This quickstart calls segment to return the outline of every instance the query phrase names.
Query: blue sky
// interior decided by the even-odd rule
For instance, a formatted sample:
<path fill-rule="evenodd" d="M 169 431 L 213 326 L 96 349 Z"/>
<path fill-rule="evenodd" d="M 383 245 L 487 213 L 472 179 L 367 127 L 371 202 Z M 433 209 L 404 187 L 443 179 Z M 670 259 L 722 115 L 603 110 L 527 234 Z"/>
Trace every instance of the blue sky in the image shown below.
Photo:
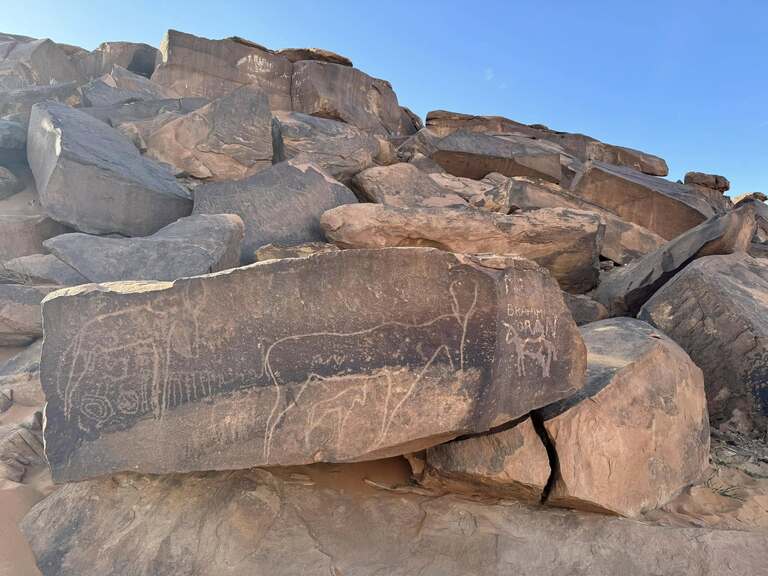
<path fill-rule="evenodd" d="M 528 123 L 543 123 L 555 129 L 582 132 L 606 141 L 640 149 L 665 157 L 670 166 L 670 178 L 678 179 L 688 170 L 721 173 L 732 181 L 732 194 L 757 190 L 768 191 L 768 1 L 726 0 L 610 1 L 422 1 L 284 1 L 276 2 L 211 0 L 99 1 L 73 0 L 3 0 L 0 10 L 0 30 L 93 48 L 104 40 L 142 41 L 156 45 L 169 27 L 212 38 L 239 35 L 273 48 L 315 46 L 341 52 L 367 73 L 391 81 L 401 101 L 423 117 L 427 111 L 439 108 L 468 113 L 501 115 Z"/>

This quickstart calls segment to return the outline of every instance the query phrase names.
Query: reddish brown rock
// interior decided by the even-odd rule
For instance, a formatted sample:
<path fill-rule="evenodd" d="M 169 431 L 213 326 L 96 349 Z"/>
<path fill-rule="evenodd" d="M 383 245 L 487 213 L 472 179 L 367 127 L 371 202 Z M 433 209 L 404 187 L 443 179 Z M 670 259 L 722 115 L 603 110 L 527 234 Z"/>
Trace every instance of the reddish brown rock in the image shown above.
<path fill-rule="evenodd" d="M 273 260 L 213 275 L 178 280 L 173 283 L 114 283 L 61 289 L 43 304 L 46 331 L 40 375 L 46 397 L 46 454 L 56 481 L 71 481 L 122 470 L 139 470 L 156 473 L 375 459 L 420 450 L 463 434 L 483 432 L 578 391 L 583 382 L 585 355 L 582 341 L 554 282 L 542 268 L 522 258 L 470 258 L 427 248 L 339 251 L 297 259 Z"/>
<path fill-rule="evenodd" d="M 132 72 L 115 64 L 109 72 L 91 81 L 80 88 L 83 105 L 88 107 L 93 106 L 109 106 L 138 101 L 148 101 L 175 98 L 179 96 L 170 89 L 155 83 L 143 76 Z"/>
<path fill-rule="evenodd" d="M 577 295 L 563 292 L 563 298 L 578 326 L 609 318 L 609 314 L 607 308 L 602 304 L 584 295 Z"/>
<path fill-rule="evenodd" d="M 665 332 L 687 351 L 704 373 L 710 416 L 715 423 L 727 422 L 736 411 L 746 416 L 749 430 L 764 432 L 768 429 L 768 268 L 765 260 L 752 258 L 745 254 L 708 256 L 692 262 L 661 289 L 642 308 L 639 317 L 653 324 Z"/>
<path fill-rule="evenodd" d="M 687 172 L 684 177 L 684 182 L 685 184 L 702 186 L 711 189 L 724 193 L 730 189 L 730 182 L 723 176 L 698 172 Z"/>
<path fill-rule="evenodd" d="M 345 248 L 375 248 L 399 246 L 430 246 L 457 253 L 470 253 L 513 254 L 533 260 L 549 270 L 564 290 L 575 292 L 586 292 L 596 284 L 598 276 L 598 255 L 603 229 L 598 216 L 587 212 L 564 209 L 546 209 L 507 216 L 471 210 L 461 210 L 446 208 L 424 208 L 404 209 L 374 204 L 358 204 L 340 207 L 322 214 L 321 224 L 328 239 Z"/>
<path fill-rule="evenodd" d="M 706 198 L 689 187 L 660 178 L 642 174 L 634 170 L 597 162 L 586 164 L 583 170 L 576 178 L 571 188 L 574 195 L 613 212 L 624 220 L 641 225 L 669 241 L 714 215 L 716 211 Z"/>
<path fill-rule="evenodd" d="M 66 83 L 72 81 L 83 81 L 84 77 L 70 59 L 64 48 L 48 39 L 33 40 L 17 39 L 0 44 L 0 90 L 7 91 L 37 86 L 45 86 Z"/>
<path fill-rule="evenodd" d="M 557 455 L 557 467 L 553 484 L 546 498 L 547 504 L 633 516 L 666 503 L 685 487 L 697 480 L 708 465 L 709 445 L 709 428 L 702 372 L 679 346 L 652 326 L 635 319 L 617 318 L 588 324 L 580 329 L 588 349 L 588 384 L 575 396 L 539 411 L 544 427 Z"/>
<path fill-rule="evenodd" d="M 658 249 L 624 267 L 615 269 L 602 279 L 594 297 L 608 308 L 611 315 L 635 315 L 649 298 L 676 274 L 693 260 L 704 256 L 748 251 L 755 229 L 755 210 L 750 204 L 723 215 L 714 217 L 685 233 Z"/>
<path fill-rule="evenodd" d="M 402 208 L 415 207 L 467 207 L 467 201 L 460 196 L 440 186 L 430 177 L 411 164 L 407 163 L 398 163 L 390 166 L 372 167 L 357 174 L 352 181 L 352 185 L 367 200 L 384 205 Z"/>
<path fill-rule="evenodd" d="M 147 156 L 174 167 L 176 171 L 199 179 L 236 180 L 250 176 L 272 165 L 273 152 L 271 116 L 267 95 L 259 89 L 252 86 L 243 86 L 230 94 L 164 125 L 150 136 L 147 143 Z"/>
<path fill-rule="evenodd" d="M 283 56 L 293 63 L 304 60 L 310 60 L 326 62 L 347 66 L 353 66 L 352 61 L 348 58 L 331 51 L 319 48 L 286 48 L 278 51 L 276 55 Z"/>
<path fill-rule="evenodd" d="M 96 77 L 109 72 L 115 64 L 132 72 L 150 78 L 155 68 L 156 62 L 159 58 L 159 53 L 157 49 L 146 44 L 126 42 L 103 42 L 95 50 L 78 55 L 73 58 L 84 76 L 89 78 Z"/>

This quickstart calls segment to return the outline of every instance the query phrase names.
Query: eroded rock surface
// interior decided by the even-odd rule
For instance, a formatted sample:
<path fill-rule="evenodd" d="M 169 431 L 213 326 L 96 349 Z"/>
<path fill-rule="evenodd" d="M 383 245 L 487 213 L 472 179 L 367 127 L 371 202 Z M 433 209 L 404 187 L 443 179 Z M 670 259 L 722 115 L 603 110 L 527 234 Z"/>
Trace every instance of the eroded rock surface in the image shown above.
<path fill-rule="evenodd" d="M 442 187 L 426 174 L 411 164 L 407 163 L 398 163 L 390 166 L 373 167 L 359 173 L 353 178 L 352 185 L 369 201 L 389 206 L 402 208 L 415 207 L 464 207 L 468 205 L 466 200 L 457 194 Z"/>
<path fill-rule="evenodd" d="M 162 283 L 119 283 L 62 289 L 43 303 L 46 331 L 40 375 L 46 396 L 46 454 L 56 482 L 77 480 L 123 470 L 139 470 L 154 473 L 373 459 L 420 450 L 463 434 L 486 431 L 577 391 L 583 382 L 586 351 L 557 287 L 543 268 L 520 258 L 472 258 L 429 249 L 345 250 L 301 259 L 273 260 L 217 274 Z"/>
<path fill-rule="evenodd" d="M 178 96 L 174 91 L 155 83 L 143 76 L 132 72 L 116 64 L 109 72 L 81 87 L 82 100 L 83 106 L 109 106 L 138 101 L 147 101 L 174 98 Z"/>

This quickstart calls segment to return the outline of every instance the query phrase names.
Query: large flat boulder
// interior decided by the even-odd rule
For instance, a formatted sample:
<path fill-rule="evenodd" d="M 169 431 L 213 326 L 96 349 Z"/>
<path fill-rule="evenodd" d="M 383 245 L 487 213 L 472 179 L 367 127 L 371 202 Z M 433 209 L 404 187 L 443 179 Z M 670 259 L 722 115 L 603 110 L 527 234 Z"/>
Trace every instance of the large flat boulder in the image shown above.
<path fill-rule="evenodd" d="M 647 174 L 665 177 L 668 173 L 667 164 L 663 159 L 653 155 L 629 148 L 604 143 L 583 134 L 555 131 L 539 124 L 527 125 L 499 116 L 477 116 L 437 110 L 427 113 L 426 127 L 438 136 L 445 136 L 459 130 L 486 133 L 516 133 L 552 142 L 560 146 L 570 155 L 584 162 L 595 160 L 617 165 L 626 166 Z"/>
<path fill-rule="evenodd" d="M 32 86 L 48 85 L 76 81 L 82 81 L 84 78 L 62 47 L 48 39 L 38 40 L 16 40 L 0 43 L 0 90 L 5 91 L 26 88 Z"/>
<path fill-rule="evenodd" d="M 688 186 L 652 176 L 642 174 L 630 168 L 615 166 L 601 162 L 591 162 L 584 166 L 583 170 L 574 180 L 571 187 L 573 194 L 582 198 L 614 213 L 623 219 L 648 229 L 668 240 L 672 239 L 714 215 L 716 211 L 707 198 Z"/>
<path fill-rule="evenodd" d="M 183 279 L 170 283 L 114 283 L 62 289 L 43 303 L 46 329 L 40 375 L 46 397 L 46 453 L 55 481 L 66 482 L 127 469 L 156 473 L 376 459 L 422 449 L 465 433 L 482 432 L 577 391 L 583 383 L 585 356 L 583 343 L 555 284 L 544 270 L 523 258 L 476 259 L 430 249 L 342 250 L 298 259 L 272 260 L 214 275 Z"/>
<path fill-rule="evenodd" d="M 401 135 L 401 111 L 399 107 L 397 97 L 388 82 L 372 77 L 353 67 L 321 61 L 301 61 L 293 64 L 293 80 L 291 84 L 291 98 L 293 110 L 311 115 L 343 121 L 367 132 L 390 136 Z"/>
<path fill-rule="evenodd" d="M 175 92 L 159 84 L 155 83 L 143 76 L 132 72 L 116 64 L 111 70 L 81 87 L 82 100 L 83 106 L 109 106 L 138 101 L 157 100 L 179 97 Z"/>
<path fill-rule="evenodd" d="M 114 129 L 86 114 L 59 103 L 45 102 L 34 106 L 31 115 L 27 146 L 29 164 L 35 179 L 41 204 L 48 215 L 56 220 L 88 233 L 117 233 L 129 236 L 140 236 L 150 234 L 190 212 L 192 204 L 188 191 L 178 184 L 171 173 L 152 160 L 142 157 L 134 146 Z"/>
<path fill-rule="evenodd" d="M 171 89 L 182 96 L 192 96 L 216 99 L 225 96 L 243 85 L 255 85 L 268 95 L 271 110 L 291 110 L 291 85 L 293 65 L 289 59 L 255 43 L 239 38 L 212 40 L 172 30 L 168 30 L 161 43 L 159 64 L 152 75 L 152 80 Z"/>
<path fill-rule="evenodd" d="M 425 456 L 425 468 L 418 482 L 425 487 L 499 498 L 509 498 L 539 503 L 551 474 L 549 459 L 546 448 L 529 416 L 501 431 L 456 440 L 427 449 Z"/>
<path fill-rule="evenodd" d="M 764 433 L 768 428 L 768 331 L 768 267 L 763 259 L 758 260 L 744 254 L 708 256 L 691 263 L 660 290 L 643 306 L 639 316 L 665 332 L 684 348 L 704 373 L 710 416 L 716 424 L 730 419 L 737 411 L 746 417 L 749 429 Z"/>
<path fill-rule="evenodd" d="M 422 208 L 404 209 L 374 204 L 359 204 L 339 207 L 323 214 L 321 222 L 326 237 L 343 248 L 376 248 L 398 246 L 430 246 L 457 253 L 471 253 L 512 254 L 528 258 L 547 268 L 563 289 L 574 292 L 586 292 L 596 285 L 599 272 L 598 263 L 599 247 L 603 229 L 598 216 L 587 212 L 564 209 L 546 209 L 511 215 L 502 215 L 472 210 L 459 210 L 448 208 Z"/>
<path fill-rule="evenodd" d="M 255 250 L 269 243 L 289 245 L 326 240 L 320 225 L 320 217 L 325 211 L 340 205 L 358 202 L 351 190 L 332 178 L 316 166 L 298 161 L 286 161 L 275 165 L 247 179 L 206 184 L 195 189 L 194 214 L 207 214 L 230 213 L 239 215 L 244 222 L 245 230 L 242 253 L 242 263 L 252 263 Z"/>
<path fill-rule="evenodd" d="M 0 265 L 0 282 L 38 285 L 51 284 L 66 286 L 88 283 L 90 281 L 73 268 L 52 254 L 33 254 L 12 259 Z"/>
<path fill-rule="evenodd" d="M 181 573 L 216 574 L 255 574 L 323 576 L 334 573 L 354 576 L 436 574 L 443 576 L 485 575 L 586 576 L 611 575 L 634 576 L 760 575 L 768 561 L 768 536 L 762 533 L 704 528 L 671 528 L 620 518 L 540 508 L 512 502 L 477 501 L 450 495 L 441 497 L 378 490 L 365 483 L 364 477 L 385 483 L 390 477 L 359 466 L 309 467 L 294 471 L 256 469 L 189 475 L 143 476 L 128 474 L 64 486 L 34 507 L 21 524 L 43 576 L 93 576 L 118 573 L 124 576 L 176 576 Z M 109 535 L 109 553 L 104 553 L 104 539 L 95 535 Z"/>
<path fill-rule="evenodd" d="M 347 123 L 313 116 L 297 112 L 275 112 L 273 123 L 273 142 L 275 162 L 294 159 L 312 162 L 340 181 L 347 181 L 356 174 L 374 165 L 374 160 L 380 155 L 382 143 L 374 137 Z"/>
<path fill-rule="evenodd" d="M 25 346 L 32 343 L 43 335 L 40 303 L 46 295 L 58 287 L 52 286 L 32 286 L 16 284 L 0 284 L 0 346 Z"/>
<path fill-rule="evenodd" d="M 710 255 L 745 252 L 749 249 L 751 240 L 755 230 L 755 210 L 750 204 L 722 215 L 713 217 L 652 252 L 623 267 L 614 269 L 604 277 L 594 295 L 595 299 L 605 305 L 613 316 L 624 315 L 636 315 L 642 305 L 668 281 L 694 259 Z"/>
<path fill-rule="evenodd" d="M 87 77 L 92 78 L 109 73 L 116 64 L 132 72 L 149 78 L 154 71 L 156 62 L 159 58 L 159 52 L 155 47 L 142 43 L 120 42 L 103 42 L 95 50 L 78 55 L 73 58 L 83 75 Z"/>
<path fill-rule="evenodd" d="M 633 516 L 666 503 L 685 487 L 697 480 L 707 467 L 709 455 L 709 425 L 702 372 L 684 351 L 668 337 L 644 322 L 628 318 L 618 318 L 591 323 L 580 329 L 588 350 L 587 385 L 574 396 L 541 410 L 539 415 L 557 457 L 556 475 L 546 498 L 548 504 Z"/>
<path fill-rule="evenodd" d="M 244 86 L 205 106 L 165 124 L 150 136 L 147 142 L 147 156 L 170 165 L 178 172 L 202 179 L 235 180 L 250 176 L 272 164 L 273 148 L 271 125 L 272 118 L 266 93 L 254 86 Z"/>
<path fill-rule="evenodd" d="M 238 216 L 230 214 L 199 214 L 181 219 L 163 228 L 151 236 L 138 238 L 112 238 L 79 233 L 59 235 L 45 242 L 44 246 L 53 255 L 91 282 L 104 282 L 128 280 L 151 280 L 170 281 L 181 277 L 205 274 L 239 266 L 244 224 Z"/>
<path fill-rule="evenodd" d="M 562 149 L 553 144 L 514 134 L 487 134 L 464 131 L 458 131 L 434 142 L 435 149 L 429 156 L 452 175 L 476 179 L 480 179 L 493 171 L 508 176 L 530 176 L 539 177 L 559 184 L 563 178 L 562 158 L 564 153 Z"/>
<path fill-rule="evenodd" d="M 357 174 L 352 181 L 354 188 L 359 191 L 364 198 L 375 203 L 401 208 L 418 207 L 465 207 L 469 204 L 463 197 L 441 186 L 428 175 L 424 173 L 410 163 L 399 163 L 388 166 L 380 166 L 369 168 Z"/>

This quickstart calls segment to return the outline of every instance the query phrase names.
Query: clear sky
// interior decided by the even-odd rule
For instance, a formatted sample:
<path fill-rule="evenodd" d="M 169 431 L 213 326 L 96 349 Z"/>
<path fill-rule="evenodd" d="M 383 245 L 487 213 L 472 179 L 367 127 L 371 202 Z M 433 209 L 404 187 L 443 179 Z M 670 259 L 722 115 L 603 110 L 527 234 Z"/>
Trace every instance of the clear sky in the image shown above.
<path fill-rule="evenodd" d="M 732 180 L 732 194 L 759 190 L 768 192 L 768 0 L 604 0 L 537 0 L 349 1 L 107 0 L 1 0 L 0 31 L 43 37 L 92 49 L 104 40 L 139 41 L 157 45 L 168 27 L 212 38 L 239 35 L 273 48 L 317 46 L 349 56 L 358 68 L 391 82 L 401 102 L 423 117 L 431 109 L 504 116 L 527 123 L 542 123 L 559 130 L 582 132 L 608 142 L 641 149 L 664 157 L 670 165 L 670 178 L 677 179 L 691 169 L 722 174 Z"/>

